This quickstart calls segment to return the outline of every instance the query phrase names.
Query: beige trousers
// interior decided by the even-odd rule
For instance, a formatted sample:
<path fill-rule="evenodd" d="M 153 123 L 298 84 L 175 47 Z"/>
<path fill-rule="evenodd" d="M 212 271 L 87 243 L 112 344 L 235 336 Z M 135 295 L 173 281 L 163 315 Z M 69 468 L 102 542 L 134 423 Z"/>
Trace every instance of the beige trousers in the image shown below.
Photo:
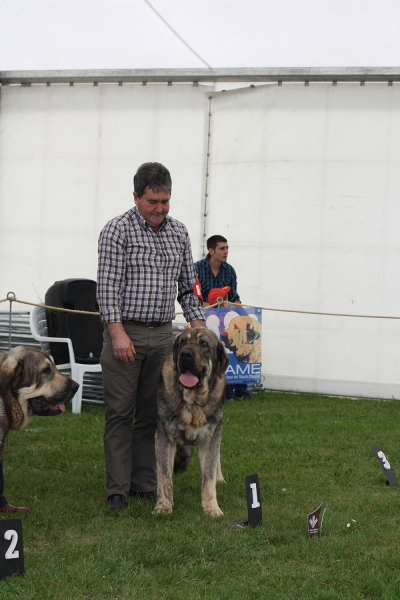
<path fill-rule="evenodd" d="M 144 492 L 155 490 L 157 486 L 155 450 L 156 412 L 156 399 L 159 374 L 164 357 L 172 351 L 173 343 L 172 322 L 156 328 L 148 328 L 128 322 L 123 322 L 123 326 L 133 343 L 136 351 L 135 360 L 132 364 L 126 365 L 114 358 L 111 338 L 106 328 L 104 335 L 104 343 L 100 361 L 102 366 L 104 389 L 105 415 L 104 444 L 106 471 L 106 491 L 107 497 L 113 494 L 121 494 L 127 498 L 130 490 Z"/>

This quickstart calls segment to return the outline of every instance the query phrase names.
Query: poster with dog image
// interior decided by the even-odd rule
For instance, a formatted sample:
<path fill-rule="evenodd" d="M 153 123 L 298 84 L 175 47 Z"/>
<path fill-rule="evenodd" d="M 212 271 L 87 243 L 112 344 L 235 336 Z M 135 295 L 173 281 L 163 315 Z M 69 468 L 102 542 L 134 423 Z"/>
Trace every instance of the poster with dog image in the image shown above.
<path fill-rule="evenodd" d="M 224 343 L 229 359 L 229 365 L 226 371 L 226 380 L 228 384 L 237 383 L 256 383 L 261 381 L 262 332 L 262 308 L 248 308 L 231 306 L 227 308 L 205 308 L 206 327 L 212 330 Z"/>

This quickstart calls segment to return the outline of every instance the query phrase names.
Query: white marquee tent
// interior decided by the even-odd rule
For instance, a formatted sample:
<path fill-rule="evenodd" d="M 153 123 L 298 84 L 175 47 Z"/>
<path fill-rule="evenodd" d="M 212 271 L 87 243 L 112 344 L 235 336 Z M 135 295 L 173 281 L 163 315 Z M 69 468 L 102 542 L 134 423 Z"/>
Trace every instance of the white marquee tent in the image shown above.
<path fill-rule="evenodd" d="M 241 298 L 247 304 L 276 309 L 381 317 L 400 316 L 400 241 L 400 124 L 399 5 L 391 1 L 384 3 L 352 1 L 231 2 L 133 1 L 34 2 L 0 0 L 0 16 L 3 26 L 0 41 L 0 257 L 1 299 L 11 290 L 26 301 L 36 301 L 54 281 L 71 277 L 96 278 L 97 235 L 107 220 L 132 205 L 132 176 L 138 164 L 156 159 L 168 165 L 174 178 L 171 214 L 189 226 L 195 260 L 203 255 L 205 238 L 217 232 L 227 236 L 231 247 L 229 260 L 237 269 Z M 263 367 L 264 385 L 269 388 L 400 398 L 400 320 L 264 311 Z"/>
<path fill-rule="evenodd" d="M 0 0 L 0 70 L 107 69 L 158 68 L 200 68 L 208 65 L 213 68 L 242 67 L 371 67 L 398 66 L 400 53 L 400 3 L 395 0 L 306 0 L 52 0 Z"/>

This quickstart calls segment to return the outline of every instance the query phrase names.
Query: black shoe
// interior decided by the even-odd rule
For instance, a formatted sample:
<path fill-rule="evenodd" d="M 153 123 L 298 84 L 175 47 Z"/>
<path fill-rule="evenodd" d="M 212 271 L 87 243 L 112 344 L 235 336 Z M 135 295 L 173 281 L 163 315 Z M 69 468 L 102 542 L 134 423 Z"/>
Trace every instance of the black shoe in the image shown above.
<path fill-rule="evenodd" d="M 152 500 L 157 498 L 156 490 L 146 491 L 148 492 L 142 492 L 131 490 L 129 492 L 129 496 L 131 497 L 135 497 L 147 499 L 151 499 Z"/>
<path fill-rule="evenodd" d="M 123 495 L 119 494 L 112 494 L 114 495 L 110 495 L 107 499 L 107 506 L 108 506 L 115 509 L 119 509 L 121 510 L 126 508 L 127 506 L 127 501 L 125 497 Z"/>

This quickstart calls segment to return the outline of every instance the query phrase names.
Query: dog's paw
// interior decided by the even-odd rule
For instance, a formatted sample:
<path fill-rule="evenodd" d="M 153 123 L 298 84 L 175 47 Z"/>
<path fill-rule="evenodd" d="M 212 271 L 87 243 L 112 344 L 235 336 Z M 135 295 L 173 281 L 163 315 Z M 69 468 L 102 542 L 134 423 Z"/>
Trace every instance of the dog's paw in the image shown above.
<path fill-rule="evenodd" d="M 157 504 L 154 509 L 152 513 L 153 515 L 160 514 L 171 514 L 173 509 L 172 505 L 168 504 Z"/>
<path fill-rule="evenodd" d="M 226 482 L 223 476 L 222 477 L 222 473 L 220 477 L 217 476 L 216 481 L 216 483 L 223 483 L 225 484 Z"/>
<path fill-rule="evenodd" d="M 223 512 L 219 507 L 218 505 L 214 505 L 206 508 L 204 508 L 204 512 L 205 512 L 212 517 L 219 517 L 223 516 Z"/>

